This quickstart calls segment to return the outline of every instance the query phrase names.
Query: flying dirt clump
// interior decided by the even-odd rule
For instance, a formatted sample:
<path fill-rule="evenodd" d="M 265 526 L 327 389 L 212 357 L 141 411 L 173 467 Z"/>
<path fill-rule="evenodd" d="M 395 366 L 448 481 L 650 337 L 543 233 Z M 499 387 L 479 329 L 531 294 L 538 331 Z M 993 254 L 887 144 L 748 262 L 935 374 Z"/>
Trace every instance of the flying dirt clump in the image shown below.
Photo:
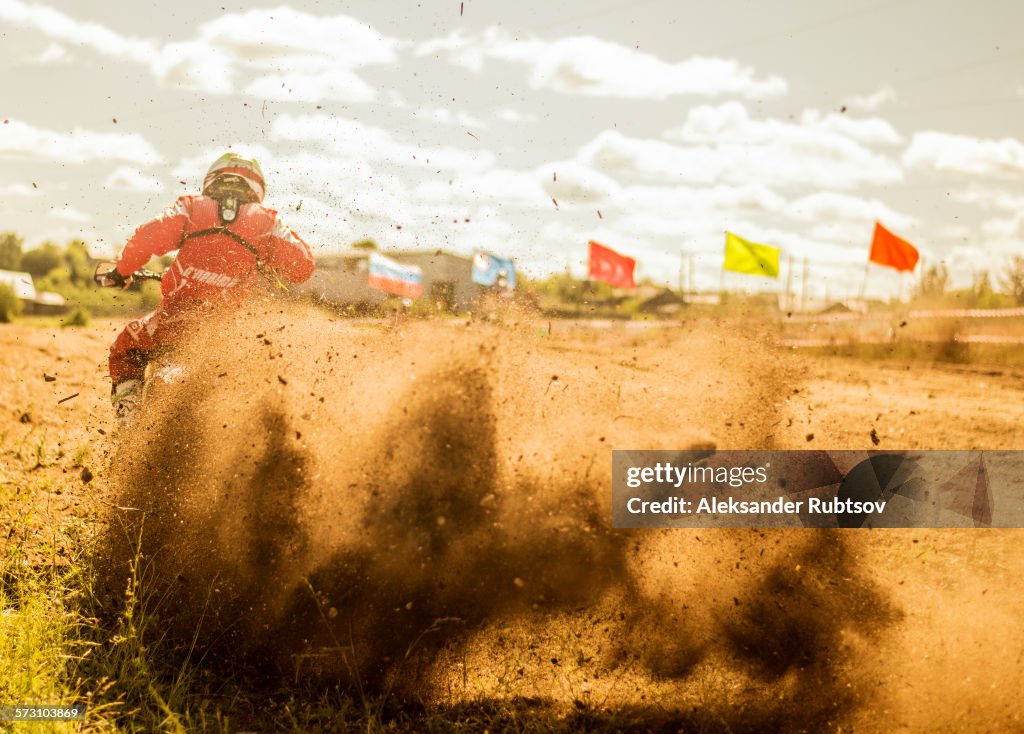
<path fill-rule="evenodd" d="M 454 647 L 498 665 L 501 653 L 488 643 L 501 628 L 540 636 L 547 621 L 618 605 L 608 625 L 587 632 L 601 650 L 592 663 L 605 671 L 630 669 L 652 680 L 688 681 L 699 666 L 714 663 L 773 692 L 752 694 L 736 727 L 834 721 L 851 704 L 841 691 L 852 648 L 833 645 L 835 637 L 869 611 L 879 633 L 895 614 L 849 560 L 840 535 L 769 533 L 770 542 L 743 531 L 722 531 L 709 543 L 684 534 L 615 531 L 610 528 L 610 448 L 711 449 L 707 417 L 741 412 L 744 406 L 717 401 L 709 408 L 677 390 L 723 377 L 676 372 L 668 383 L 630 358 L 611 365 L 583 349 L 571 353 L 541 341 L 527 329 L 429 322 L 393 329 L 336 322 L 314 308 L 268 303 L 211 326 L 168 358 L 186 371 L 176 384 L 153 384 L 137 424 L 122 437 L 112 466 L 120 510 L 111 520 L 105 562 L 110 593 L 122 591 L 129 561 L 141 551 L 149 595 L 171 642 L 220 670 L 238 669 L 272 683 L 285 680 L 340 681 L 370 690 L 427 691 L 444 676 L 443 667 Z M 816 688 L 831 703 L 794 714 L 785 702 L 805 688 Z M 685 345 L 729 370 L 724 346 L 694 340 Z M 770 365 L 761 365 L 765 391 L 774 384 Z M 744 399 L 765 400 L 753 385 Z M 796 565 L 807 569 L 796 578 L 786 569 Z"/>

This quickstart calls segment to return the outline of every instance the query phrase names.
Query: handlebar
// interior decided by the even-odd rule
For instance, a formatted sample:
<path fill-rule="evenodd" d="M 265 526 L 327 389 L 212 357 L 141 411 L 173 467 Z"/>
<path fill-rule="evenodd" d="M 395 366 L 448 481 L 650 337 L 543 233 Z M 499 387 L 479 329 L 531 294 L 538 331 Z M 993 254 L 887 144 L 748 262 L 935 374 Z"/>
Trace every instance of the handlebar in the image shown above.
<path fill-rule="evenodd" d="M 106 261 L 98 264 L 94 274 L 94 282 L 101 287 L 122 287 L 124 282 L 112 275 L 116 268 L 117 263 Z M 139 269 L 132 274 L 132 280 L 151 280 L 160 282 L 164 274 L 144 269 Z"/>
<path fill-rule="evenodd" d="M 132 276 L 134 280 L 153 280 L 158 282 L 162 281 L 163 273 L 143 269 L 139 269 L 134 272 Z"/>

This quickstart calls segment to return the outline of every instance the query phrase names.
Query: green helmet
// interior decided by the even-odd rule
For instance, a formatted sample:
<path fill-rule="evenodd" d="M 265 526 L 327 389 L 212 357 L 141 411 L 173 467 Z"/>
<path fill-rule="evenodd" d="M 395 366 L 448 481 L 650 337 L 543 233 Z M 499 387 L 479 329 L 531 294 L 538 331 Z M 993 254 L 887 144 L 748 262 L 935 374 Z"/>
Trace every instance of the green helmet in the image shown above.
<path fill-rule="evenodd" d="M 226 153 L 216 160 L 208 170 L 203 182 L 203 194 L 218 199 L 233 197 L 248 201 L 262 202 L 265 194 L 265 181 L 260 166 L 255 159 L 250 160 L 233 153 Z"/>

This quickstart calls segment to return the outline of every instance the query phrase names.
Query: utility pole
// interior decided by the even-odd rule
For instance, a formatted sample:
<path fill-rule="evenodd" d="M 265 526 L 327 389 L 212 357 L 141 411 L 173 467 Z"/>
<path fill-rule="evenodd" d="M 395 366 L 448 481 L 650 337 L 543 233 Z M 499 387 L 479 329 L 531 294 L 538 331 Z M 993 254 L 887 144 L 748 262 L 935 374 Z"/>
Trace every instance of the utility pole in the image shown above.
<path fill-rule="evenodd" d="M 916 286 L 919 292 L 924 281 L 925 273 L 925 258 L 921 256 L 917 265 L 918 270 L 917 271 Z"/>
<path fill-rule="evenodd" d="M 686 256 L 684 248 L 681 246 L 680 251 L 678 281 L 678 291 L 682 294 L 684 291 L 684 272 L 686 261 Z"/>

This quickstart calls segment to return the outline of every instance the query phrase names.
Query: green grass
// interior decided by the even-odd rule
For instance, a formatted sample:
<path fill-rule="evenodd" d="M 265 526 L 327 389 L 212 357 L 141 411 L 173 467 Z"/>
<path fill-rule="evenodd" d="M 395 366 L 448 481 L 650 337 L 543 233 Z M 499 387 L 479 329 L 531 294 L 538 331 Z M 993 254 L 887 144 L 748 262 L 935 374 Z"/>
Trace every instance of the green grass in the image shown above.
<path fill-rule="evenodd" d="M 7 547 L 0 562 L 0 701 L 52 705 L 86 705 L 86 722 L 24 724 L 26 732 L 200 732 L 223 733 L 240 731 L 327 732 L 482 732 L 621 731 L 632 726 L 641 731 L 666 724 L 669 713 L 662 709 L 608 710 L 576 699 L 572 707 L 524 697 L 465 699 L 434 705 L 398 701 L 389 693 L 367 696 L 353 689 L 292 687 L 258 692 L 241 681 L 225 681 L 210 676 L 189 661 L 175 665 L 165 653 L 157 602 L 146 594 L 149 561 L 136 554 L 115 609 L 102 609 L 94 592 L 97 578 L 87 552 L 63 562 L 29 564 L 20 546 Z"/>
<path fill-rule="evenodd" d="M 86 307 L 77 307 L 67 316 L 62 325 L 64 327 L 81 327 L 88 326 L 91 319 L 91 315 Z"/>
<path fill-rule="evenodd" d="M 86 550 L 72 558 L 58 557 L 56 542 L 36 541 L 31 562 L 20 544 L 7 545 L 0 560 L 0 661 L 0 701 L 49 705 L 86 704 L 88 712 L 83 728 L 64 723 L 32 724 L 32 731 L 143 732 L 230 731 L 225 718 L 201 695 L 194 694 L 193 670 L 189 666 L 168 671 L 161 655 L 159 620 L 150 613 L 143 589 L 146 568 L 140 556 L 134 558 L 122 599 L 114 610 L 102 608 L 95 594 L 96 573 Z M 80 542 L 83 529 L 72 523 L 54 532 L 72 533 Z"/>

